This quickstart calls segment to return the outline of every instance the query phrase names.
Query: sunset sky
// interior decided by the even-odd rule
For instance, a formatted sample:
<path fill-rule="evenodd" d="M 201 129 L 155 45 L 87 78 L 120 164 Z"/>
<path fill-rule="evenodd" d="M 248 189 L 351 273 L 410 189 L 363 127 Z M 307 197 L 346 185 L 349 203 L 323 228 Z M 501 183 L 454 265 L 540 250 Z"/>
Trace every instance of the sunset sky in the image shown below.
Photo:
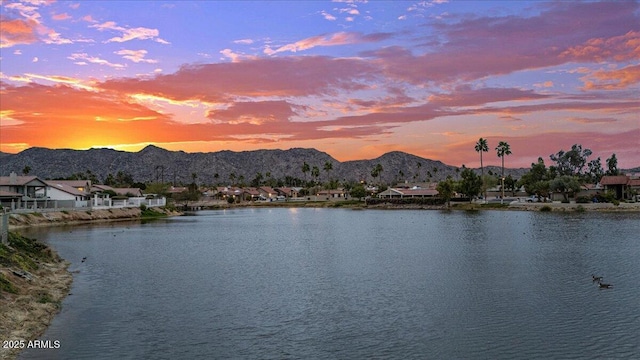
<path fill-rule="evenodd" d="M 0 44 L 0 151 L 15 153 L 30 147 L 87 149 L 98 146 L 133 152 L 151 144 L 167 149 L 200 152 L 227 150 L 286 149 L 294 147 L 317 148 L 339 160 L 372 159 L 395 149 L 457 166 L 480 167 L 480 160 L 474 146 L 479 137 L 488 139 L 490 151 L 483 155 L 485 165 L 500 165 L 495 149 L 499 141 L 509 142 L 513 154 L 504 159 L 506 167 L 528 167 L 540 156 L 550 165 L 549 155 L 577 143 L 593 150 L 592 158 L 608 159 L 615 152 L 621 168 L 640 166 L 640 3 L 636 1 L 406 1 L 96 1 L 2 0 Z"/>

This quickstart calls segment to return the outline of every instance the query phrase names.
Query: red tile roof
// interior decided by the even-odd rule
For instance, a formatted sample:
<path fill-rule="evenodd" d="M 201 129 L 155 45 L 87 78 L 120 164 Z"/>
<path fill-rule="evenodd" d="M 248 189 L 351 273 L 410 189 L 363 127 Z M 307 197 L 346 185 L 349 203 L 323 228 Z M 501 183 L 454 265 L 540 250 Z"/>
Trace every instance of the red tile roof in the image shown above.
<path fill-rule="evenodd" d="M 602 186 L 603 185 L 625 185 L 628 183 L 629 179 L 630 178 L 625 175 L 619 175 L 615 176 L 603 176 L 600 182 Z"/>

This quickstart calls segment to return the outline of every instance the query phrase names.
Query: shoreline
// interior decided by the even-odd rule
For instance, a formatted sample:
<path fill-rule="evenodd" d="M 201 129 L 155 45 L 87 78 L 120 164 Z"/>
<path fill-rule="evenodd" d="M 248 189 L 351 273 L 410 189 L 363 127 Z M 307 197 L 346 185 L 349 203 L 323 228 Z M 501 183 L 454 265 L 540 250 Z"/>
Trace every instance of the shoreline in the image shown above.
<path fill-rule="evenodd" d="M 37 213 L 10 213 L 8 228 L 11 236 L 26 240 L 21 243 L 30 249 L 38 249 L 38 252 L 24 252 L 20 247 L 1 245 L 0 280 L 2 287 L 0 291 L 0 360 L 12 360 L 17 358 L 21 351 L 31 345 L 43 335 L 55 316 L 61 311 L 63 300 L 68 296 L 73 282 L 73 276 L 68 269 L 70 263 L 61 258 L 54 249 L 35 239 L 24 238 L 19 234 L 19 230 L 31 227 L 62 226 L 122 221 L 153 219 L 179 215 L 183 213 L 172 210 L 155 208 L 151 211 L 138 208 L 125 208 L 119 209 L 84 211 L 60 211 Z M 55 341 L 48 346 L 56 346 Z"/>
<path fill-rule="evenodd" d="M 31 227 L 70 225 L 77 225 L 95 223 L 121 221 L 153 219 L 181 215 L 181 212 L 164 208 L 149 208 L 144 211 L 139 208 L 118 208 L 114 209 L 96 210 L 57 211 L 43 212 L 21 213 L 10 213 L 8 226 L 10 231 Z"/>
<path fill-rule="evenodd" d="M 399 204 L 382 203 L 368 206 L 365 202 L 347 201 L 305 201 L 277 202 L 245 202 L 237 204 L 229 204 L 217 202 L 201 202 L 194 206 L 200 210 L 219 210 L 241 208 L 314 208 L 340 208 L 360 210 L 421 210 L 472 211 L 492 210 L 511 211 L 525 211 L 576 212 L 640 212 L 640 203 L 621 203 L 617 205 L 610 203 L 566 203 L 556 202 L 536 203 L 518 202 L 514 201 L 503 204 L 495 203 L 484 204 L 476 202 L 452 202 L 449 208 L 445 205 Z M 549 209 L 541 210 L 546 207 Z"/>
<path fill-rule="evenodd" d="M 28 252 L 17 246 L 8 247 L 2 244 L 3 256 L 3 261 L 13 258 L 6 255 L 8 250 L 20 256 L 19 262 L 0 266 L 4 289 L 0 293 L 0 353 L 0 359 L 4 360 L 15 359 L 22 350 L 32 345 L 31 341 L 37 340 L 45 331 L 55 316 L 62 309 L 61 303 L 69 293 L 73 280 L 72 274 L 68 270 L 69 263 L 61 258 L 51 247 L 45 245 L 34 239 L 28 239 L 22 243 L 39 251 Z"/>

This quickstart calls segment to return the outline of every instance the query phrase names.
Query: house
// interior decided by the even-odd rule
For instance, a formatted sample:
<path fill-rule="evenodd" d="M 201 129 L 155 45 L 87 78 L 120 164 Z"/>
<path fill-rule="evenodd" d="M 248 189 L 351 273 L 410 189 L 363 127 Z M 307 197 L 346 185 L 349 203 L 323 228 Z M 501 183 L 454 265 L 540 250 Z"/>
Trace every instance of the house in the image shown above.
<path fill-rule="evenodd" d="M 270 199 L 275 198 L 279 195 L 277 191 L 276 190 L 272 188 L 267 186 L 262 186 L 264 187 L 258 187 L 257 189 L 261 196 L 265 198 L 266 199 Z"/>
<path fill-rule="evenodd" d="M 16 172 L 11 172 L 9 177 L 5 176 L 0 177 L 0 190 L 5 194 L 3 202 L 3 206 L 5 206 L 5 200 L 12 209 L 30 207 L 32 206 L 36 208 L 44 206 L 42 204 L 46 201 L 47 193 L 46 189 L 47 185 L 44 181 L 36 176 L 17 176 Z M 16 194 L 20 197 L 16 200 Z"/>
<path fill-rule="evenodd" d="M 586 197 L 593 198 L 594 196 L 603 194 L 605 191 L 603 186 L 599 183 L 595 184 L 582 184 L 579 192 L 575 194 L 575 197 Z M 561 200 L 563 199 L 559 199 L 557 200 Z"/>
<path fill-rule="evenodd" d="M 40 179 L 36 176 L 19 176 L 14 172 L 12 172 L 9 177 L 5 176 L 0 177 L 0 190 L 21 194 L 23 196 L 23 200 L 36 199 L 37 197 L 36 193 L 40 192 L 42 189 L 42 195 L 39 197 L 46 197 L 46 191 L 44 191 L 47 186 L 44 180 Z"/>
<path fill-rule="evenodd" d="M 53 180 L 48 180 L 44 182 L 48 185 L 42 192 L 42 197 L 45 197 L 44 193 L 46 192 L 46 198 L 53 202 L 54 202 L 54 207 L 87 207 L 88 203 L 91 198 L 90 188 L 86 180 L 76 184 L 75 181 Z"/>
<path fill-rule="evenodd" d="M 630 199 L 640 191 L 640 179 L 629 175 L 618 175 L 614 176 L 602 176 L 600 183 L 604 188 L 606 192 L 612 191 L 615 195 L 615 198 L 619 200 Z"/>
<path fill-rule="evenodd" d="M 287 198 L 294 198 L 299 197 L 299 193 L 303 189 L 299 187 L 279 187 L 274 189 L 277 193 L 277 196 L 283 196 Z"/>
<path fill-rule="evenodd" d="M 332 189 L 328 190 L 322 190 L 317 193 L 318 197 L 322 198 L 326 198 L 327 200 L 332 199 L 345 198 L 346 196 L 344 189 L 336 189 L 330 190 Z"/>
<path fill-rule="evenodd" d="M 229 197 L 235 197 L 233 198 L 240 196 L 242 193 L 242 189 L 234 187 L 230 187 L 226 186 L 228 187 L 217 187 L 215 191 L 214 197 L 222 200 L 226 199 Z"/>
<path fill-rule="evenodd" d="M 250 187 L 246 188 L 242 188 L 242 199 L 244 200 L 251 201 L 260 200 L 264 200 L 261 195 L 260 190 L 259 192 L 257 188 Z"/>
<path fill-rule="evenodd" d="M 417 197 L 421 198 L 428 197 L 434 197 L 438 195 L 438 191 L 434 189 L 426 189 L 415 187 L 411 188 L 389 188 L 386 190 L 379 193 L 378 196 L 380 198 L 412 198 Z"/>

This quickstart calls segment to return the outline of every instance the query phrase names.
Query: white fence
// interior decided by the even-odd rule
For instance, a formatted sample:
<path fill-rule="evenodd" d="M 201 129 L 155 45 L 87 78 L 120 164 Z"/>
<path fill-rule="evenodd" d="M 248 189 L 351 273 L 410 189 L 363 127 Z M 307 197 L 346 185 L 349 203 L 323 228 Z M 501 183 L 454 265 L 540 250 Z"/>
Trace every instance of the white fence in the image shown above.
<path fill-rule="evenodd" d="M 125 199 L 117 199 L 95 197 L 88 201 L 59 200 L 41 199 L 28 200 L 13 202 L 10 204 L 2 204 L 6 211 L 13 212 L 53 211 L 72 210 L 92 210 L 116 208 L 139 207 L 143 205 L 149 207 L 160 207 L 166 205 L 166 198 L 163 197 L 159 198 L 147 199 L 144 197 L 136 197 Z"/>

